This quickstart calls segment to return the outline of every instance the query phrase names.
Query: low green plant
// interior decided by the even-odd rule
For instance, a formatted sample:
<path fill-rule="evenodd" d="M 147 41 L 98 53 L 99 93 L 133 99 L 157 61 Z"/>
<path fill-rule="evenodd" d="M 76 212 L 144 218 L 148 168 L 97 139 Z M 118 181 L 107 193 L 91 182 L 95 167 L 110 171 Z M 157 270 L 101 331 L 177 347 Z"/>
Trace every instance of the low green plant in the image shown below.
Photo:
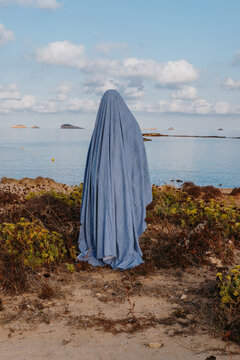
<path fill-rule="evenodd" d="M 31 222 L 27 219 L 21 218 L 19 222 L 15 224 L 13 223 L 3 223 L 0 227 L 0 238 L 1 254 L 5 253 L 10 255 L 12 259 L 21 260 L 24 266 L 34 268 L 54 262 L 63 259 L 66 253 L 66 249 L 61 235 L 54 231 L 51 232 L 44 228 L 41 222 L 37 220 Z"/>
<path fill-rule="evenodd" d="M 173 188 L 169 187 L 168 189 L 159 189 L 153 186 L 153 205 L 151 209 L 147 211 L 147 216 L 149 221 L 160 221 L 157 219 L 166 219 L 172 223 L 180 225 L 184 229 L 194 227 L 200 223 L 207 221 L 208 224 L 216 226 L 221 231 L 223 235 L 229 238 L 232 237 L 239 240 L 240 230 L 240 210 L 231 198 L 229 202 L 212 199 L 209 200 L 197 199 L 180 189 Z"/>
<path fill-rule="evenodd" d="M 25 197 L 26 200 L 30 200 L 30 199 L 38 197 L 43 196 L 43 195 L 63 202 L 69 206 L 80 206 L 81 204 L 82 197 L 83 183 L 79 184 L 81 185 L 75 185 L 73 189 L 68 193 L 67 194 L 53 189 L 47 190 L 43 190 L 35 192 L 29 192 Z"/>
<path fill-rule="evenodd" d="M 75 271 L 75 266 L 74 265 L 69 263 L 65 263 L 66 266 L 68 271 L 71 273 L 74 273 Z"/>
<path fill-rule="evenodd" d="M 224 276 L 223 275 L 222 273 L 217 273 L 217 278 L 219 279 L 219 283 L 218 285 L 220 289 L 221 305 L 223 308 L 227 306 L 228 308 L 237 310 L 240 316 L 240 265 L 235 266 L 232 270 L 230 270 L 228 274 Z"/>

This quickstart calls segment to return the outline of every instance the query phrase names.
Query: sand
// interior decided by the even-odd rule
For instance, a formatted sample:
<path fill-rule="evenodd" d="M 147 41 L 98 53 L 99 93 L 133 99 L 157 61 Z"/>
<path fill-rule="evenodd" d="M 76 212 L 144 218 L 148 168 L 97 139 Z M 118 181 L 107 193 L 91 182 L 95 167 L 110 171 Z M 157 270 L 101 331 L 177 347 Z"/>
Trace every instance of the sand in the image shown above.
<path fill-rule="evenodd" d="M 152 275 L 135 277 L 120 271 L 116 271 L 106 268 L 90 270 L 81 270 L 72 274 L 62 271 L 53 272 L 47 280 L 52 287 L 56 286 L 56 297 L 52 299 L 42 299 L 38 297 L 38 288 L 44 280 L 39 276 L 39 280 L 32 283 L 32 289 L 27 293 L 15 296 L 1 295 L 4 308 L 0 313 L 0 348 L 1 360 L 64 359 L 90 359 L 129 360 L 142 358 L 149 359 L 187 359 L 205 359 L 212 354 L 218 359 L 240 359 L 240 347 L 233 343 L 222 340 L 220 334 L 214 336 L 209 333 L 209 329 L 198 319 L 199 315 L 195 312 L 177 320 L 171 323 L 170 319 L 173 312 L 199 300 L 199 295 L 193 295 L 191 289 L 199 287 L 206 277 L 214 277 L 214 271 L 210 276 L 209 269 L 189 270 L 181 273 L 170 270 L 158 271 Z M 139 319 L 142 326 L 134 328 L 133 318 Z M 131 292 L 127 296 L 125 285 L 131 282 Z M 159 319 L 156 323 L 152 322 L 152 318 Z M 184 300 L 180 300 L 183 295 L 187 296 Z"/>

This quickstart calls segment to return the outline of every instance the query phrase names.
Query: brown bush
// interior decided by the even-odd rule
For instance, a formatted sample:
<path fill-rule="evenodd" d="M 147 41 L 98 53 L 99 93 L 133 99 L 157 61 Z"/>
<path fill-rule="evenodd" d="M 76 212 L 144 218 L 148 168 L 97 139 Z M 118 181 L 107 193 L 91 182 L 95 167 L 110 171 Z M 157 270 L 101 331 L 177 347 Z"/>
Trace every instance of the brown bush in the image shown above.
<path fill-rule="evenodd" d="M 26 269 L 24 266 L 23 261 L 19 258 L 15 258 L 14 255 L 10 254 L 4 248 L 0 248 L 0 279 L 1 279 L 0 283 L 4 289 L 11 293 L 20 292 L 24 291 L 28 288 L 27 275 Z"/>
<path fill-rule="evenodd" d="M 0 204 L 2 204 L 17 203 L 19 201 L 20 197 L 16 194 L 9 192 L 11 191 L 6 191 L 0 190 Z"/>
<path fill-rule="evenodd" d="M 196 185 L 192 182 L 184 182 L 181 187 L 183 191 L 187 192 L 188 194 L 194 196 L 192 197 L 197 198 L 201 196 L 202 194 L 202 198 L 205 200 L 208 200 L 222 195 L 220 189 L 210 185 L 211 186 L 198 186 Z"/>
<path fill-rule="evenodd" d="M 237 187 L 233 189 L 232 190 L 230 194 L 231 195 L 236 196 L 234 195 L 240 194 L 240 187 Z"/>

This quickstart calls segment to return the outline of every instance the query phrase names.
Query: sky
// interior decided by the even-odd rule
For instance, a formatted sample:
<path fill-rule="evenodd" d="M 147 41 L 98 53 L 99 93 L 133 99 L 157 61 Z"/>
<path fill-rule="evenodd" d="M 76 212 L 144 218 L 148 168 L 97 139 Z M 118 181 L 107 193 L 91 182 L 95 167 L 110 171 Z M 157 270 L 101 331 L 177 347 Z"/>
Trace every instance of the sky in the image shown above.
<path fill-rule="evenodd" d="M 93 125 L 101 96 L 108 89 L 117 89 L 143 126 L 158 126 L 158 122 L 165 118 L 176 119 L 189 118 L 192 122 L 206 124 L 213 119 L 220 119 L 222 124 L 234 118 L 236 126 L 240 126 L 240 0 L 120 0 L 0 0 L 0 128 L 22 123 L 30 126 L 36 124 L 42 127 L 53 127 L 65 122 L 88 126 Z"/>

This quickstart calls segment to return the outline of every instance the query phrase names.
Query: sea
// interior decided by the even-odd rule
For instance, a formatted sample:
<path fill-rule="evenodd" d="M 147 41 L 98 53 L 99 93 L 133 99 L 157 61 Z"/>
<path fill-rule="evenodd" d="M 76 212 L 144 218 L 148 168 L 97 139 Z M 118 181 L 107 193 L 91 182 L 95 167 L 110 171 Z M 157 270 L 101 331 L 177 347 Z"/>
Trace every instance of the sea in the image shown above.
<path fill-rule="evenodd" d="M 51 178 L 58 182 L 74 185 L 83 182 L 87 153 L 93 129 L 76 129 L 44 128 L 34 129 L 0 128 L 0 177 L 9 177 L 19 179 L 25 177 L 34 178 L 38 176 Z M 149 141 L 144 142 L 147 154 L 151 183 L 156 185 L 171 184 L 179 187 L 183 182 L 190 181 L 200 186 L 209 185 L 225 188 L 240 187 L 240 139 L 221 138 L 161 137 L 156 137 Z M 240 136 L 240 120 L 239 123 L 239 130 L 220 131 L 216 129 L 210 132 L 205 130 L 188 131 L 188 135 L 207 135 Z M 164 129 L 161 133 L 170 134 L 184 133 L 180 131 L 173 131 Z M 141 130 L 145 133 L 149 130 Z"/>

